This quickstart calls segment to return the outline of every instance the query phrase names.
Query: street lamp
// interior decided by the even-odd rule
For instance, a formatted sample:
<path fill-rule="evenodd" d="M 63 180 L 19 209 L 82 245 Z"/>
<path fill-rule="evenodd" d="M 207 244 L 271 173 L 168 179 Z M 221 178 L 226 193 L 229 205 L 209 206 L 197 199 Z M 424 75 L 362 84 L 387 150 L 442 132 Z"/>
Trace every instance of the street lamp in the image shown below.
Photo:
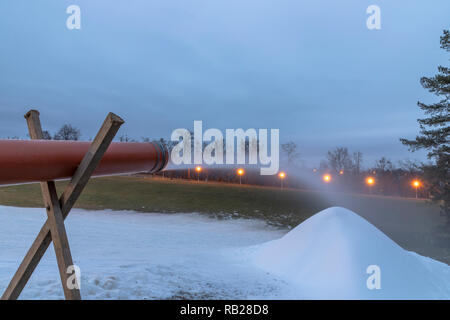
<path fill-rule="evenodd" d="M 278 175 L 280 179 L 281 183 L 281 189 L 283 189 L 283 180 L 284 180 L 286 176 L 285 171 L 284 173 L 283 171 L 278 174 Z"/>
<path fill-rule="evenodd" d="M 199 181 L 200 172 L 202 171 L 202 167 L 201 166 L 197 166 L 195 169 L 196 173 L 197 171 L 198 183 Z"/>
<path fill-rule="evenodd" d="M 372 187 L 375 183 L 375 179 L 372 177 L 367 177 L 366 179 L 366 183 L 369 187 L 369 194 L 372 194 Z"/>
<path fill-rule="evenodd" d="M 241 185 L 241 181 L 242 175 L 244 175 L 245 172 L 244 169 L 240 168 L 237 170 L 237 174 L 239 175 L 239 181 Z"/>
<path fill-rule="evenodd" d="M 325 190 L 326 191 L 328 192 L 329 190 L 329 185 L 332 180 L 332 176 L 329 174 L 324 174 L 322 178 L 326 185 Z"/>
<path fill-rule="evenodd" d="M 418 189 L 421 185 L 421 182 L 418 180 L 414 180 L 413 182 L 412 180 L 412 185 L 415 189 L 416 193 L 416 199 L 418 199 Z"/>

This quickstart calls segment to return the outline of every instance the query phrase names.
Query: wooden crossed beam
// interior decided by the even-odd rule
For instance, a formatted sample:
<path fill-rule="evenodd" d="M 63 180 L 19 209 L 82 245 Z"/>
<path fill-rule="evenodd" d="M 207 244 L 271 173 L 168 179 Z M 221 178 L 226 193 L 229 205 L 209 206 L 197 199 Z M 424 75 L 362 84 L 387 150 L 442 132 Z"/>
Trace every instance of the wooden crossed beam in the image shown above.
<path fill-rule="evenodd" d="M 109 113 L 86 154 L 59 199 L 56 190 L 54 181 L 41 182 L 41 188 L 47 215 L 47 219 L 16 272 L 1 298 L 3 300 L 12 300 L 17 299 L 52 241 L 53 242 L 65 298 L 69 300 L 81 300 L 79 286 L 68 286 L 72 274 L 68 273 L 69 267 L 73 266 L 73 262 L 64 222 L 70 211 L 79 197 L 119 129 L 124 122 L 121 118 L 113 113 Z M 43 139 L 43 133 L 39 117 L 39 111 L 31 110 L 25 115 L 31 139 Z"/>

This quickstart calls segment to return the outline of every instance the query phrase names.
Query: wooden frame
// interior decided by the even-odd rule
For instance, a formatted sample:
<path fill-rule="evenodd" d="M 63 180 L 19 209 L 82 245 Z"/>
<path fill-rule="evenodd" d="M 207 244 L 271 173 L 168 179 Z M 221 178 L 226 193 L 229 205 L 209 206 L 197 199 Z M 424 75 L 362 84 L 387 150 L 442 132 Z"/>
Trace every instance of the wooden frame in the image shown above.
<path fill-rule="evenodd" d="M 17 299 L 52 241 L 53 243 L 65 297 L 68 300 L 81 300 L 79 286 L 67 286 L 75 270 L 68 272 L 73 263 L 65 227 L 64 220 L 68 215 L 90 178 L 120 127 L 125 122 L 114 113 L 109 113 L 85 156 L 59 199 L 56 190 L 54 181 L 41 182 L 41 188 L 47 215 L 47 219 L 16 272 L 1 298 L 3 300 L 12 300 Z M 31 139 L 43 139 L 43 133 L 39 117 L 39 111 L 31 110 L 25 115 Z"/>

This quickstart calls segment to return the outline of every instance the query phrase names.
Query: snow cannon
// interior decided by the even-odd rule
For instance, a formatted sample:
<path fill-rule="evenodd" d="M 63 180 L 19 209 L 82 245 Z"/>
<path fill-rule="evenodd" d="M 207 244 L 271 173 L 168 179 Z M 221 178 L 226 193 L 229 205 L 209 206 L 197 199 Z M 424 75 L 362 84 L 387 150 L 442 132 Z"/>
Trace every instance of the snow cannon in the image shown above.
<path fill-rule="evenodd" d="M 7 185 L 69 179 L 73 176 L 83 158 L 90 148 L 91 142 L 44 140 L 0 140 L 0 185 Z M 155 142 L 138 143 L 130 142 L 111 143 L 92 176 L 106 176 L 144 172 L 153 173 L 163 170 L 167 164 L 169 157 L 167 148 L 159 143 Z"/>
<path fill-rule="evenodd" d="M 92 142 L 67 141 L 55 141 L 43 140 L 44 136 L 40 120 L 40 113 L 36 110 L 30 110 L 24 116 L 26 120 L 31 141 L 11 140 L 0 140 L 0 185 L 17 184 L 40 182 L 47 219 L 0 299 L 5 300 L 14 300 L 18 298 L 49 246 L 53 242 L 64 295 L 67 300 L 81 300 L 81 295 L 67 235 L 64 222 L 92 176 L 104 176 L 143 172 L 153 173 L 164 169 L 169 159 L 168 150 L 163 146 L 157 143 L 112 143 L 119 129 L 126 122 L 111 111 L 106 117 L 101 127 Z M 70 179 L 62 193 L 58 196 L 55 180 Z"/>

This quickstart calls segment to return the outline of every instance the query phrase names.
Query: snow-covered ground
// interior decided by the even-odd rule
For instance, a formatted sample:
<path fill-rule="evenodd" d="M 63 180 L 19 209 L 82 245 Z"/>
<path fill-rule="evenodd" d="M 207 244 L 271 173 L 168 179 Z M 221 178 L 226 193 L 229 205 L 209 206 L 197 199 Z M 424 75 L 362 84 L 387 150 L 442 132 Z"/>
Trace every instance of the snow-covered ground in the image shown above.
<path fill-rule="evenodd" d="M 94 211 L 73 210 L 66 221 L 66 226 L 75 264 L 81 268 L 81 294 L 84 299 L 155 299 L 188 298 L 208 299 L 213 298 L 262 298 L 283 297 L 284 283 L 243 261 L 249 258 L 235 255 L 236 249 L 265 242 L 283 236 L 282 232 L 269 229 L 261 222 L 239 220 L 227 221 L 220 221 L 195 214 L 149 214 L 130 212 Z M 45 210 L 4 207 L 0 207 L 0 291 L 4 290 L 13 274 L 38 232 L 46 217 Z M 22 293 L 21 298 L 34 299 L 54 299 L 63 298 L 53 247 L 51 246 Z"/>
<path fill-rule="evenodd" d="M 288 233 L 266 226 L 262 221 L 238 220 L 216 220 L 196 214 L 150 214 L 126 212 L 74 210 L 66 221 L 74 262 L 81 268 L 82 292 L 83 299 L 171 299 L 182 298 L 205 299 L 297 299 L 320 298 L 450 298 L 450 266 L 403 250 L 373 226 L 355 214 L 341 208 L 331 208 L 312 217 Z M 0 291 L 4 290 L 17 267 L 45 220 L 45 210 L 5 207 L 0 206 Z M 56 299 L 63 298 L 53 247 L 50 247 L 20 297 L 30 299 Z M 381 273 L 381 290 L 369 290 L 365 284 L 370 275 L 365 272 L 369 265 L 379 265 Z"/>

